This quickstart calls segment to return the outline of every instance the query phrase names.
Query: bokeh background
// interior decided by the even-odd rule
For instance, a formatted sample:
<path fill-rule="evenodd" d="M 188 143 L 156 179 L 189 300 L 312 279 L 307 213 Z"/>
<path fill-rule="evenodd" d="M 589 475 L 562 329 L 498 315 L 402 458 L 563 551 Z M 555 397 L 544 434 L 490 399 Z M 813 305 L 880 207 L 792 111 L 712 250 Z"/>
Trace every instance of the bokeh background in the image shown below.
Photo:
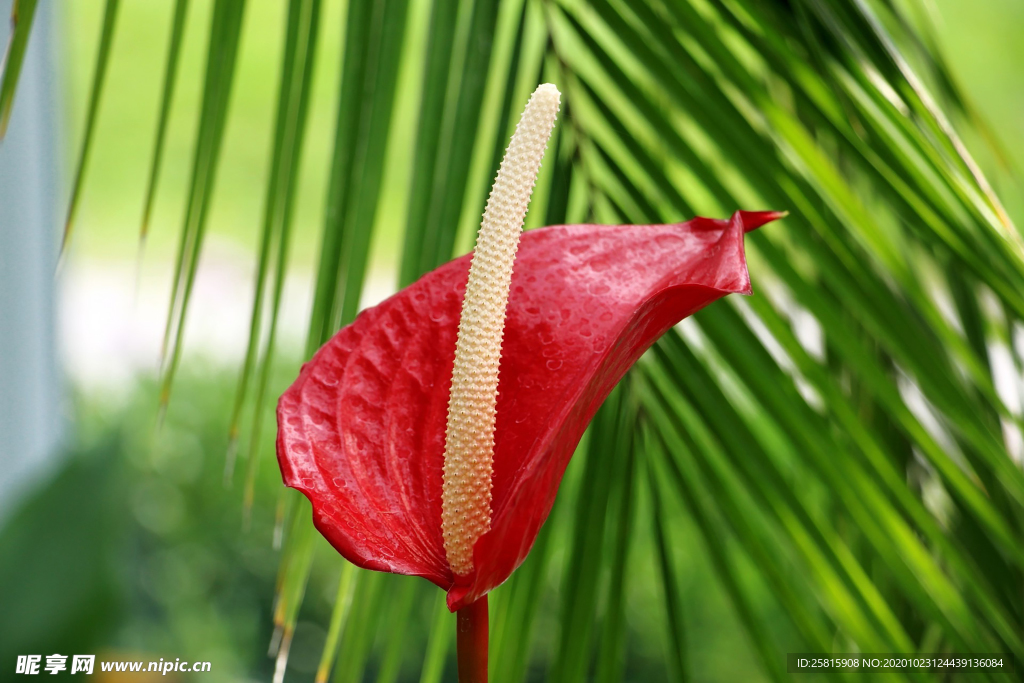
<path fill-rule="evenodd" d="M 18 653 L 95 653 L 107 658 L 207 660 L 214 668 L 203 680 L 270 680 L 274 601 L 280 556 L 281 483 L 272 456 L 274 421 L 265 418 L 251 505 L 246 507 L 243 467 L 224 476 L 237 379 L 247 346 L 287 3 L 249 2 L 215 195 L 183 343 L 183 356 L 166 415 L 158 410 L 161 345 L 196 134 L 211 1 L 192 0 L 161 178 L 147 238 L 142 247 L 138 238 L 173 3 L 123 0 L 73 239 L 51 291 L 54 304 L 34 303 L 53 323 L 35 341 L 51 364 L 51 375 L 32 381 L 53 387 L 33 446 L 38 456 L 0 444 L 17 477 L 4 478 L 0 499 L 0 679 L 8 680 Z M 669 640 L 685 633 L 687 681 L 771 680 L 691 515 L 683 506 L 663 513 L 672 548 L 680 621 L 667 638 L 656 556 L 634 557 L 629 564 L 625 680 L 673 680 Z M 963 127 L 964 138 L 1018 225 L 1024 222 L 1024 199 L 1013 176 L 1024 166 L 1024 40 L 1024 4 L 1016 0 L 928 0 L 907 3 L 934 23 L 938 49 L 984 125 Z M 51 270 L 83 133 L 104 4 L 91 1 L 54 3 L 40 11 L 25 79 L 7 140 L 0 144 L 0 165 L 11 174 L 12 148 L 30 127 L 19 119 L 35 88 L 43 89 L 45 132 L 54 174 L 44 229 L 53 231 L 38 272 Z M 303 357 L 329 178 L 346 3 L 328 0 L 323 4 L 305 150 L 295 204 L 292 245 L 282 302 L 277 354 L 267 394 L 274 397 L 294 376 Z M 338 679 L 419 681 L 424 660 L 433 649 L 440 593 L 416 581 L 373 576 L 356 591 L 340 656 Z M 422 86 L 422 59 L 431 4 L 415 0 L 410 5 L 402 60 L 362 303 L 369 306 L 396 290 Z M 342 565 L 318 536 L 313 564 L 287 662 L 287 681 L 312 680 L 326 640 Z M 563 575 L 575 555 L 568 540 L 548 549 L 528 655 L 519 658 L 529 680 L 547 680 L 562 626 Z M 735 576 L 750 583 L 747 598 L 782 653 L 799 648 L 800 637 L 752 560 L 737 561 Z M 29 200 L 0 194 L 0 239 L 11 239 L 15 203 Z M 477 213 L 463 211 L 456 249 L 468 250 Z M 490 153 L 475 156 L 470 181 L 486 189 Z M 551 521 L 556 530 L 573 526 L 577 512 L 560 504 Z M 12 380 L 0 384 L 1 406 L 26 400 Z M 571 464 L 566 489 L 583 486 L 585 457 Z M 379 615 L 373 591 L 405 594 Z M 650 544 L 664 532 L 642 525 L 635 530 L 639 545 Z M 451 656 L 440 656 L 443 680 L 454 680 Z M 5 429 L 26 431 L 9 410 Z M 16 344 L 11 327 L 0 332 L 0 342 Z M 849 637 L 836 630 L 833 643 L 841 650 Z M 1000 141 L 1005 159 L 992 152 L 991 138 Z M 2 259 L 40 258 L 8 251 Z"/>

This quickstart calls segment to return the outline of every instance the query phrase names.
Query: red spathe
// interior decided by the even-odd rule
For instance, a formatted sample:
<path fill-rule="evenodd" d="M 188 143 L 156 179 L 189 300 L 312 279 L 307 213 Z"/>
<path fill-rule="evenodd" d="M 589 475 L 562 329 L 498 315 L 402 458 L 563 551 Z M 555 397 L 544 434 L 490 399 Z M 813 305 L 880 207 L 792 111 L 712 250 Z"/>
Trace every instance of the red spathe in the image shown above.
<path fill-rule="evenodd" d="M 454 577 L 445 555 L 441 530 L 441 497 L 445 425 L 457 331 L 470 261 L 469 254 L 440 267 L 344 327 L 305 364 L 296 382 L 282 395 L 278 407 L 278 458 L 285 484 L 302 492 L 312 501 L 314 525 L 345 558 L 364 568 L 425 577 L 447 591 L 449 608 L 454 612 L 502 583 L 525 559 L 553 504 L 565 468 L 594 412 L 626 371 L 659 336 L 684 318 L 730 292 L 750 293 L 743 247 L 743 234 L 783 215 L 775 212 L 738 212 L 729 220 L 694 219 L 682 224 L 643 226 L 572 225 L 543 228 L 524 233 L 515 263 L 502 348 L 496 417 L 491 530 L 474 545 L 474 572 Z"/>

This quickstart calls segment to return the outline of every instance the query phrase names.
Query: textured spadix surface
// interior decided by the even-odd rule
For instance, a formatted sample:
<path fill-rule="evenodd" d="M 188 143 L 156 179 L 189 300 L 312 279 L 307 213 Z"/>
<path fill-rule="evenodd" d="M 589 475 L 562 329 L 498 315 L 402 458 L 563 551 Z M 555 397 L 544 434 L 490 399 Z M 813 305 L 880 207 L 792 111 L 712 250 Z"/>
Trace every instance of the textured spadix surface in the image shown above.
<path fill-rule="evenodd" d="M 490 528 L 493 467 L 493 439 L 501 345 L 513 264 L 533 188 L 559 106 L 559 92 L 553 84 L 543 84 L 532 96 L 513 135 L 487 202 L 471 263 L 459 323 L 447 420 L 442 495 L 442 530 L 448 562 L 456 575 L 468 575 L 473 569 L 473 546 L 478 538 Z"/>
<path fill-rule="evenodd" d="M 738 212 L 729 220 L 696 219 L 682 224 L 643 226 L 572 225 L 539 229 L 524 233 L 514 268 L 501 354 L 494 443 L 491 527 L 473 547 L 473 571 L 456 578 L 446 558 L 441 523 L 442 474 L 446 419 L 458 323 L 469 267 L 469 255 L 445 264 L 376 307 L 367 310 L 320 349 L 281 398 L 278 407 L 278 457 L 285 483 L 303 492 L 313 503 L 315 525 L 343 556 L 361 567 L 425 577 L 449 592 L 448 605 L 454 611 L 502 583 L 525 558 L 552 505 L 565 468 L 589 420 L 615 384 L 647 348 L 672 325 L 729 292 L 750 292 L 743 250 L 743 234 L 781 215 L 769 212 Z"/>

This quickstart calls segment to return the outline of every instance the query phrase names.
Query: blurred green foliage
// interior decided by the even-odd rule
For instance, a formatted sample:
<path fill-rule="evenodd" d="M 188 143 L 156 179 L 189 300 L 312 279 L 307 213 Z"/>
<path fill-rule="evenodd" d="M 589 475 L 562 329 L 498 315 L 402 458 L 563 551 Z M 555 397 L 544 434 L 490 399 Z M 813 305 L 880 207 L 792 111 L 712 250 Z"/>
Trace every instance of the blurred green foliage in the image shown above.
<path fill-rule="evenodd" d="M 272 506 L 254 516 L 251 529 L 243 534 L 239 502 L 223 486 L 223 423 L 230 387 L 221 379 L 186 377 L 182 384 L 185 400 L 176 403 L 157 430 L 153 383 L 141 383 L 123 404 L 115 405 L 79 396 L 74 426 L 75 442 L 64 457 L 62 467 L 8 518 L 0 534 L 0 579 L 4 588 L 4 616 L 0 623 L 0 659 L 7 674 L 17 654 L 95 654 L 108 659 L 185 659 L 211 661 L 219 681 L 243 674 L 265 679 L 270 666 L 262 656 L 270 633 L 270 607 L 277 556 L 271 547 Z M 261 479 L 261 490 L 271 498 L 275 474 L 271 471 Z"/>

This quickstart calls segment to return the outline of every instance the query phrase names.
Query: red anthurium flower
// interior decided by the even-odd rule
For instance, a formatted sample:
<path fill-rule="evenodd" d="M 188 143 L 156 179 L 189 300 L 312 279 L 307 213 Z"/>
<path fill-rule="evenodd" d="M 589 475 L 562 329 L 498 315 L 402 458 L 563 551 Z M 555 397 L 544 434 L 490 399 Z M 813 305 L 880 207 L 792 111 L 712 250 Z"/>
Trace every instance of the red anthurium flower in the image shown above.
<path fill-rule="evenodd" d="M 772 212 L 738 212 L 729 220 L 696 219 L 680 224 L 643 226 L 572 225 L 543 228 L 524 233 L 515 263 L 501 355 L 496 416 L 491 530 L 480 537 L 473 548 L 474 572 L 457 578 L 447 562 L 441 528 L 441 497 L 446 418 L 458 326 L 471 255 L 447 263 L 376 307 L 367 310 L 320 349 L 281 398 L 278 409 L 278 456 L 285 483 L 303 492 L 313 503 L 315 525 L 343 556 L 360 567 L 425 577 L 449 592 L 448 605 L 454 611 L 502 583 L 525 558 L 551 508 L 565 468 L 589 420 L 623 374 L 658 337 L 682 319 L 729 293 L 751 291 L 743 252 L 743 234 L 781 215 Z"/>
<path fill-rule="evenodd" d="M 593 414 L 624 373 L 661 334 L 685 317 L 730 292 L 750 293 L 743 248 L 744 234 L 782 214 L 737 212 L 730 220 L 695 219 L 681 224 L 640 226 L 569 225 L 544 228 L 520 236 L 529 197 L 558 108 L 559 93 L 546 84 L 536 90 L 513 137 L 489 199 L 475 252 L 438 268 L 378 306 L 364 312 L 316 353 L 278 403 L 278 456 L 285 483 L 303 492 L 312 501 L 315 526 L 347 559 L 364 568 L 426 577 L 448 592 L 448 607 L 459 612 L 459 673 L 464 683 L 486 681 L 486 595 L 523 562 L 552 506 L 566 466 Z"/>

